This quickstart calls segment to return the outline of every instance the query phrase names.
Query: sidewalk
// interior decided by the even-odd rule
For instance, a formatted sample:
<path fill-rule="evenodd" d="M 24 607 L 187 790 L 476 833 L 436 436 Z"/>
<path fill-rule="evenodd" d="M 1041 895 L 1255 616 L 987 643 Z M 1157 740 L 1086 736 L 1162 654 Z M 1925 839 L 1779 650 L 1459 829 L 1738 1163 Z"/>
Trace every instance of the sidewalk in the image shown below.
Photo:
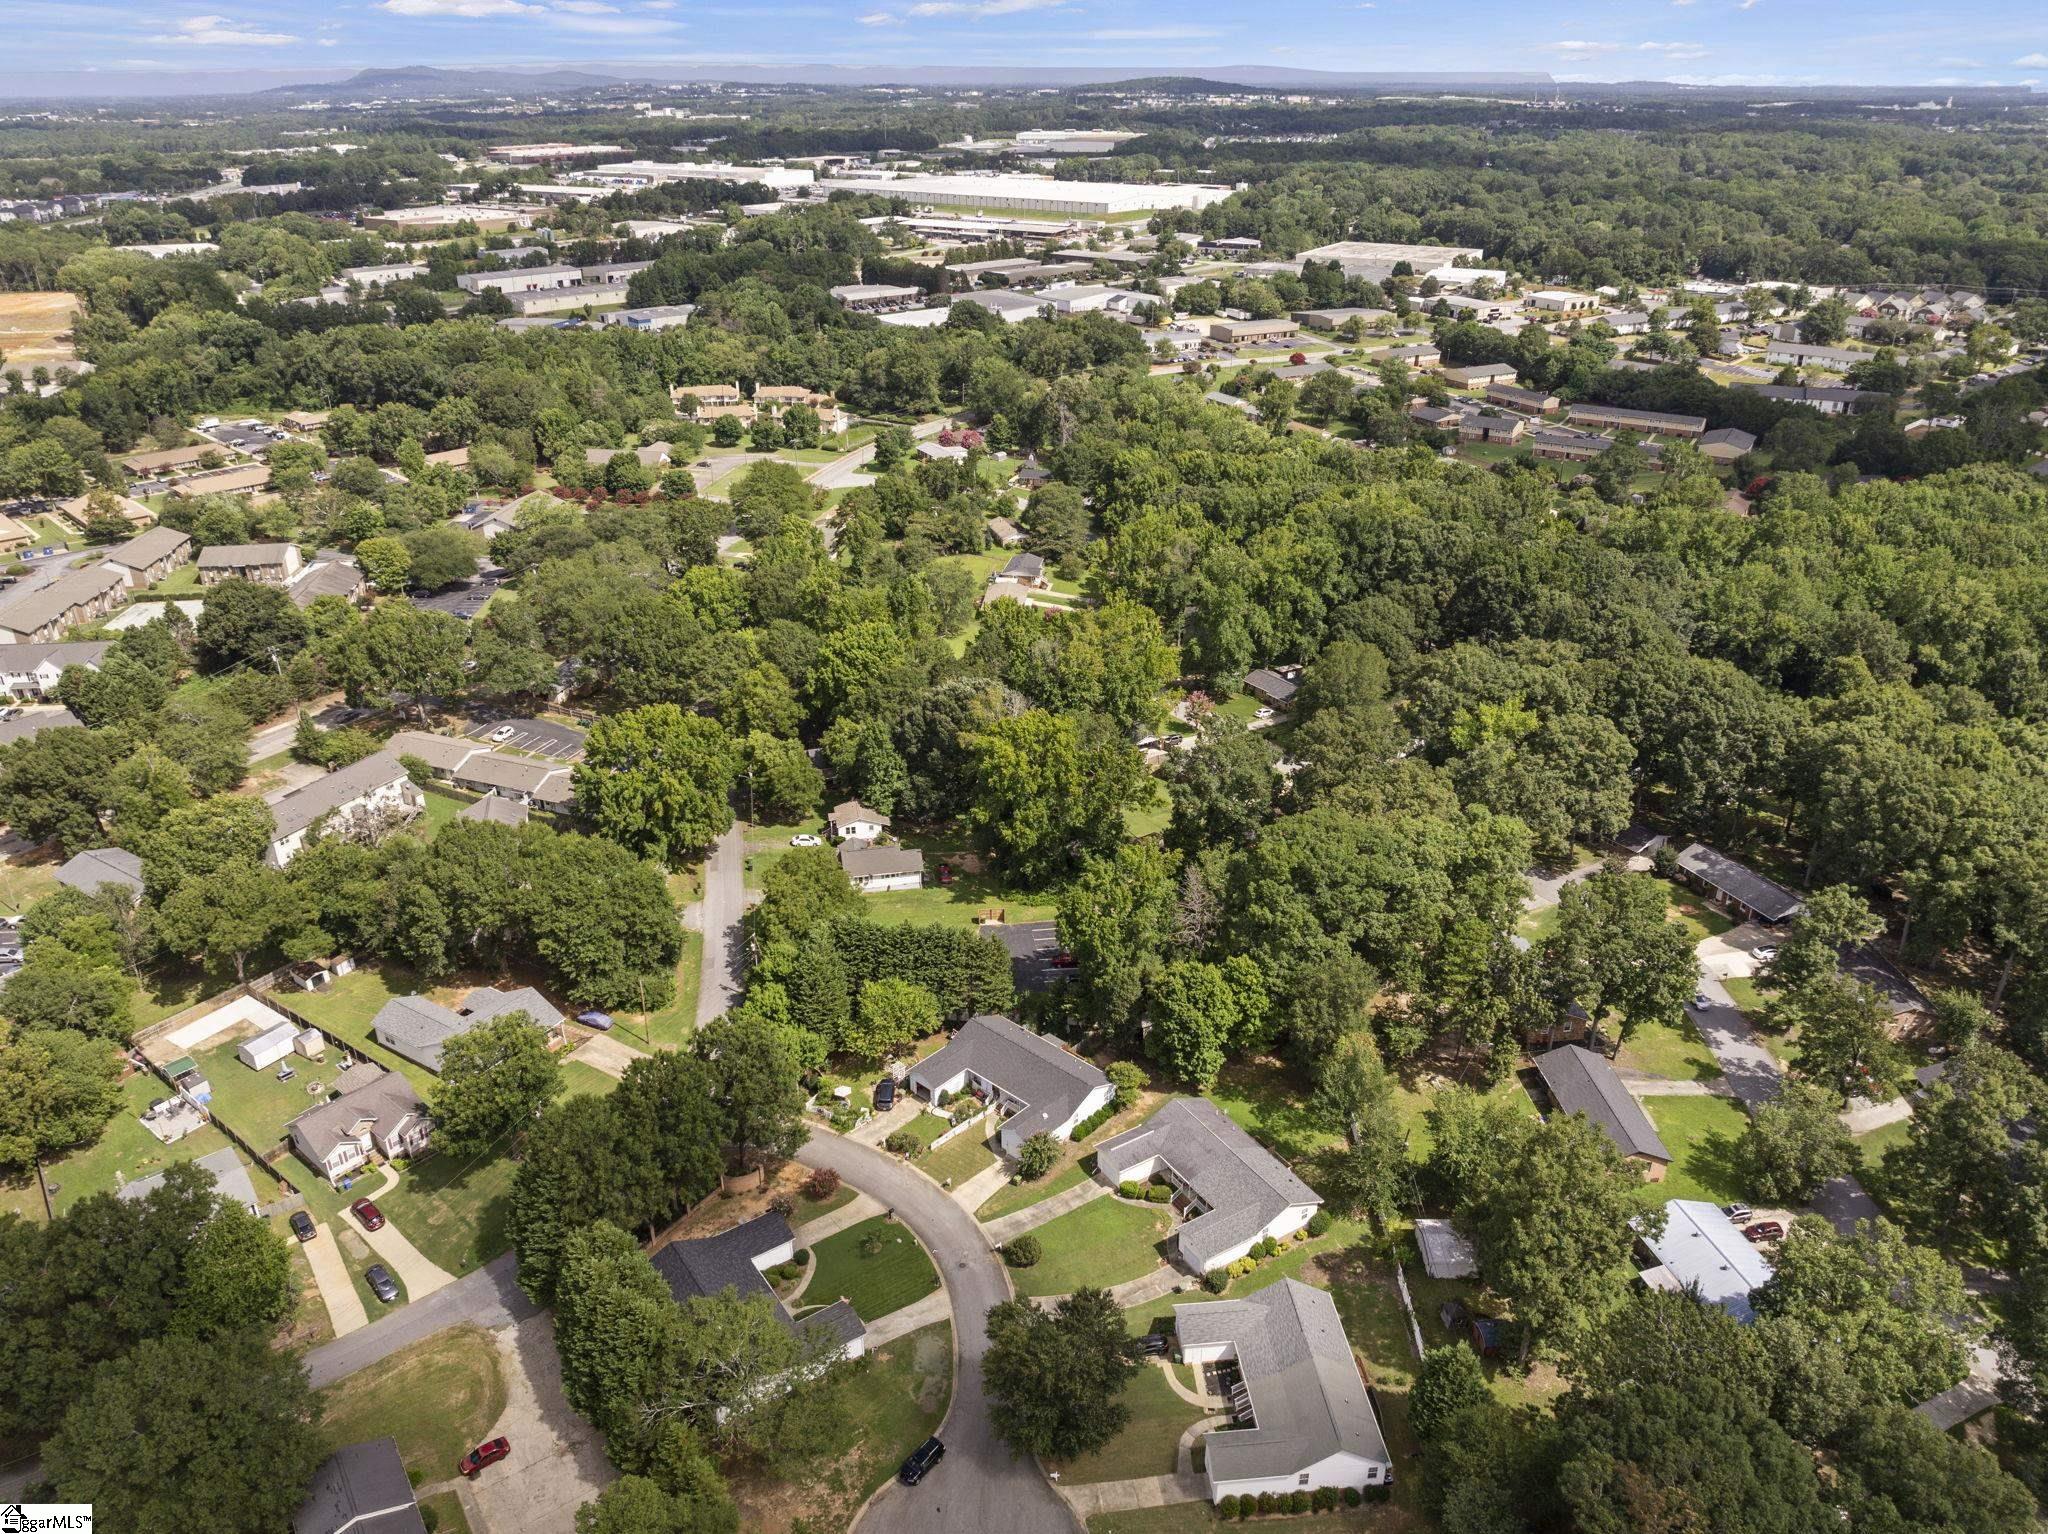
<path fill-rule="evenodd" d="M 857 1193 L 855 1198 L 843 1207 L 796 1227 L 798 1247 L 809 1247 L 855 1224 L 885 1212 L 880 1201 L 865 1193 Z"/>
<path fill-rule="evenodd" d="M 998 1156 L 994 1163 L 948 1191 L 955 1202 L 971 1215 L 1007 1183 L 1013 1172 L 1013 1163 Z"/>
<path fill-rule="evenodd" d="M 950 1296 L 943 1286 L 939 1289 L 910 1305 L 882 1317 L 867 1325 L 866 1344 L 870 1351 L 909 1333 L 940 1321 L 950 1321 L 952 1312 Z M 819 1303 L 815 1297 L 810 1303 Z"/>
<path fill-rule="evenodd" d="M 983 1228 L 992 1244 L 1000 1246 L 1016 1236 L 1090 1203 L 1112 1191 L 1106 1184 L 1092 1178 L 1084 1182 L 1015 1212 L 984 1223 Z"/>

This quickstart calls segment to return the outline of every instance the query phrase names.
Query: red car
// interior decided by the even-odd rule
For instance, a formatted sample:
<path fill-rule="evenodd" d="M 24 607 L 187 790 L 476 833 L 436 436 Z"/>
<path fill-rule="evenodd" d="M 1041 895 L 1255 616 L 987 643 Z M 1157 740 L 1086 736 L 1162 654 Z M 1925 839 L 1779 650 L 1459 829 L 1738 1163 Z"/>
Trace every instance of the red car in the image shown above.
<path fill-rule="evenodd" d="M 385 1223 L 385 1219 L 374 1203 L 366 1198 L 356 1200 L 351 1206 L 351 1212 L 366 1230 L 373 1231 L 380 1229 Z"/>
<path fill-rule="evenodd" d="M 466 1477 L 474 1477 L 483 1467 L 497 1462 L 508 1456 L 510 1451 L 509 1438 L 499 1437 L 481 1444 L 464 1457 L 458 1464 L 459 1473 Z"/>
<path fill-rule="evenodd" d="M 1742 1234 L 1753 1244 L 1782 1239 L 1785 1228 L 1777 1221 L 1762 1221 L 1745 1227 Z"/>

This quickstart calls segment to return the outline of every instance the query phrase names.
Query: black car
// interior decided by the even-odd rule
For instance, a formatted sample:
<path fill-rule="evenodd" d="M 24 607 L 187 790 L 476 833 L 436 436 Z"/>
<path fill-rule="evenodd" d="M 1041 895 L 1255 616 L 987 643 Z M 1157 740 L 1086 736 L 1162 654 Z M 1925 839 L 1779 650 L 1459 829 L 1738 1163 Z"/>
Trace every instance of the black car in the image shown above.
<path fill-rule="evenodd" d="M 942 1441 L 935 1436 L 928 1439 L 905 1460 L 899 1471 L 899 1478 L 904 1485 L 916 1486 L 932 1468 L 943 1458 L 945 1451 Z"/>
<path fill-rule="evenodd" d="M 301 1210 L 293 1213 L 289 1220 L 289 1226 L 296 1239 L 303 1243 L 313 1240 L 316 1234 L 315 1222 L 307 1211 Z"/>
<path fill-rule="evenodd" d="M 893 1079 L 884 1078 L 876 1084 L 874 1096 L 874 1106 L 877 1112 L 890 1111 L 895 1101 L 897 1084 Z"/>
<path fill-rule="evenodd" d="M 372 1264 L 365 1270 L 365 1278 L 372 1290 L 380 1301 L 391 1303 L 397 1299 L 399 1292 L 398 1284 L 381 1264 Z"/>
<path fill-rule="evenodd" d="M 1166 1334 L 1155 1332 L 1148 1332 L 1135 1339 L 1135 1346 L 1138 1353 L 1145 1356 L 1165 1356 L 1170 1352 L 1171 1340 Z"/>

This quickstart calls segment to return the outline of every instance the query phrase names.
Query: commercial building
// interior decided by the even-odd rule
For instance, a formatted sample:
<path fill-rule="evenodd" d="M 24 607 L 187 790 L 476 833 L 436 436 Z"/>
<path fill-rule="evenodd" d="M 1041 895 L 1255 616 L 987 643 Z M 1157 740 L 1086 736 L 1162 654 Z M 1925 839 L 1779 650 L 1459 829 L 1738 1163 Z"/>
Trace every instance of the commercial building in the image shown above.
<path fill-rule="evenodd" d="M 514 207 L 476 204 L 437 204 L 383 211 L 365 215 L 364 222 L 367 227 L 393 232 L 423 234 L 445 233 L 466 223 L 485 234 L 532 226 L 536 216 L 533 210 Z"/>
<path fill-rule="evenodd" d="M 829 291 L 831 297 L 849 312 L 864 314 L 896 313 L 925 305 L 928 294 L 920 287 L 867 283 L 853 283 L 834 286 Z"/>
<path fill-rule="evenodd" d="M 1212 1502 L 1227 1496 L 1289 1495 L 1327 1487 L 1363 1489 L 1392 1482 L 1392 1459 L 1334 1302 L 1326 1292 L 1289 1278 L 1240 1299 L 1174 1306 L 1175 1332 L 1180 1359 L 1193 1366 L 1233 1363 L 1238 1379 L 1230 1394 L 1231 1426 L 1203 1435 L 1205 1474 Z"/>
<path fill-rule="evenodd" d="M 1220 319 L 1209 321 L 1207 333 L 1209 340 L 1228 345 L 1260 344 L 1289 340 L 1299 335 L 1300 324 L 1291 319 Z"/>
<path fill-rule="evenodd" d="M 1569 315 L 1590 314 L 1600 307 L 1599 301 L 1595 296 L 1562 290 L 1539 290 L 1526 296 L 1525 303 L 1529 308 L 1549 313 Z"/>
<path fill-rule="evenodd" d="M 1572 427 L 1583 429 L 1602 429 L 1694 439 L 1703 435 L 1707 428 L 1706 418 L 1596 404 L 1573 404 L 1566 414 Z"/>
<path fill-rule="evenodd" d="M 1010 325 L 1045 315 L 1047 308 L 1045 299 L 1007 289 L 982 290 L 954 295 L 954 305 L 969 304 L 986 309 Z"/>
<path fill-rule="evenodd" d="M 1083 156 L 1109 153 L 1120 145 L 1141 135 L 1132 132 L 1104 130 L 1027 129 L 1016 132 L 1014 140 L 1015 149 L 1020 153 L 1062 156 Z"/>
<path fill-rule="evenodd" d="M 429 270 L 425 263 L 404 262 L 379 265 L 369 265 L 342 269 L 336 276 L 341 283 L 353 285 L 369 291 L 391 284 L 425 277 Z"/>
<path fill-rule="evenodd" d="M 904 1083 L 911 1094 L 925 1103 L 970 1092 L 993 1103 L 1005 1117 L 997 1134 L 1003 1153 L 1014 1156 L 1034 1134 L 1044 1133 L 1059 1141 L 1067 1138 L 1076 1124 L 1110 1102 L 1113 1092 L 1103 1071 L 1054 1042 L 999 1015 L 981 1014 L 963 1023 L 946 1046 L 911 1069 Z"/>
<path fill-rule="evenodd" d="M 824 189 L 898 198 L 917 204 L 1078 214 L 1100 217 L 1167 208 L 1200 209 L 1231 195 L 1231 188 L 1221 186 L 1065 181 L 1033 176 L 909 175 L 896 176 L 870 174 L 829 179 L 821 184 Z"/>
<path fill-rule="evenodd" d="M 535 267 L 517 267 L 461 274 L 456 277 L 457 287 L 472 294 L 494 289 L 508 294 L 571 287 L 582 282 L 582 269 L 576 266 L 561 263 Z"/>
<path fill-rule="evenodd" d="M 1098 1176 L 1112 1184 L 1163 1179 L 1175 1189 L 1171 1205 L 1182 1222 L 1171 1237 L 1178 1259 L 1192 1272 L 1201 1274 L 1239 1260 L 1266 1237 L 1283 1239 L 1302 1229 L 1324 1201 L 1297 1176 L 1207 1099 L 1183 1098 L 1170 1101 L 1142 1125 L 1108 1141 L 1097 1152 Z"/>
<path fill-rule="evenodd" d="M 576 174 L 578 179 L 624 186 L 646 186 L 686 180 L 712 181 L 764 185 L 781 194 L 812 186 L 818 179 L 810 168 L 736 165 L 722 162 L 669 162 L 637 160 L 606 163 Z"/>
<path fill-rule="evenodd" d="M 516 165 L 548 164 L 581 157 L 623 154 L 627 152 L 621 145 L 582 145 L 559 141 L 495 146 L 486 150 L 486 158 L 503 164 Z"/>
<path fill-rule="evenodd" d="M 1485 252 L 1479 248 L 1369 241 L 1339 241 L 1302 252 L 1298 261 L 1337 262 L 1346 275 L 1380 282 L 1395 274 L 1395 267 L 1404 265 L 1417 276 L 1438 267 L 1452 266 L 1461 258 L 1480 260 Z"/>

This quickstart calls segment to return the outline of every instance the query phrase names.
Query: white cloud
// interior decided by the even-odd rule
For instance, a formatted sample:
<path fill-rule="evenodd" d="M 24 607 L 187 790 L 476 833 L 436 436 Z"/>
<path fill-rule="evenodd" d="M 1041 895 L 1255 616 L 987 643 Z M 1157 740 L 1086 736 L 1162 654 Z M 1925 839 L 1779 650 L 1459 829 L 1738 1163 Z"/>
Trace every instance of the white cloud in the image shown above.
<path fill-rule="evenodd" d="M 558 6 L 547 18 L 549 24 L 565 30 L 609 36 L 658 36 L 676 31 L 683 23 L 656 16 L 631 17 L 615 15 L 598 15 Z"/>
<path fill-rule="evenodd" d="M 877 11 L 862 15 L 857 18 L 859 24 L 868 27 L 876 27 L 899 26 L 903 24 L 902 18 L 886 12 Z"/>
<path fill-rule="evenodd" d="M 600 0 L 554 0 L 555 11 L 589 15 L 606 14 L 617 14 L 618 7 L 604 3 Z"/>
<path fill-rule="evenodd" d="M 2035 68 L 2048 67 L 2048 53 L 2040 52 L 2033 52 L 2018 58 L 2013 61 L 2016 66 L 2024 68 Z"/>
<path fill-rule="evenodd" d="M 233 22 L 222 15 L 191 16 L 177 23 L 174 32 L 151 37 L 150 41 L 180 45 L 222 47 L 271 47 L 287 45 L 298 40 L 291 34 L 258 31 L 246 24 Z"/>
<path fill-rule="evenodd" d="M 674 9 L 676 0 L 642 0 L 641 9 L 652 11 L 665 11 Z"/>
<path fill-rule="evenodd" d="M 922 0 L 909 8 L 909 14 L 917 16 L 963 15 L 980 17 L 1003 15 L 1054 8 L 1064 5 L 1067 0 Z"/>
<path fill-rule="evenodd" d="M 1695 0 L 1670 0 L 1670 4 L 1675 8 L 1688 7 L 1695 3 Z"/>
<path fill-rule="evenodd" d="M 1149 27 L 1109 28 L 1093 30 L 1083 34 L 1087 39 L 1097 41 L 1178 41 L 1214 38 L 1222 35 L 1222 30 L 1214 27 L 1161 25 Z"/>
<path fill-rule="evenodd" d="M 1745 11 L 1752 9 L 1758 4 L 1758 0 L 1738 0 L 1737 9 Z"/>
<path fill-rule="evenodd" d="M 393 14 L 412 17 L 454 17 L 472 19 L 543 14 L 543 8 L 520 0 L 376 0 L 377 7 Z"/>
<path fill-rule="evenodd" d="M 1555 53 L 1564 58 L 1585 58 L 1618 51 L 1622 48 L 1619 43 L 1601 40 L 1564 40 L 1541 45 L 1541 51 Z"/>
<path fill-rule="evenodd" d="M 318 40 L 318 46 L 325 48 L 330 48 L 338 45 L 338 39 L 330 38 L 323 38 Z"/>

